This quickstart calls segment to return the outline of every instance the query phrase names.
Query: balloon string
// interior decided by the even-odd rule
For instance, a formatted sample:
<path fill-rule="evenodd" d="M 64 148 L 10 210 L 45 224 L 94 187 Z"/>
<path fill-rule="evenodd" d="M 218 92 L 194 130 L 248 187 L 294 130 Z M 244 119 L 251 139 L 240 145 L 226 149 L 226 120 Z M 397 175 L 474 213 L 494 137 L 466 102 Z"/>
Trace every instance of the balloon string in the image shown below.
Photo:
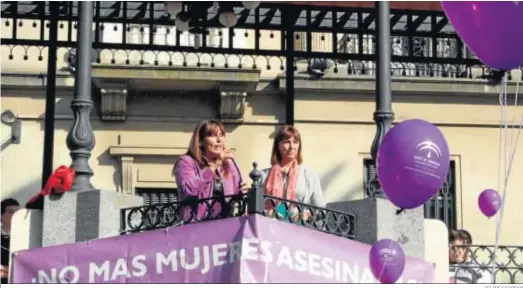
<path fill-rule="evenodd" d="M 492 265 L 492 271 L 493 275 L 492 279 L 493 283 L 495 282 L 494 271 L 496 263 L 497 250 L 499 246 L 502 225 L 502 220 L 504 212 L 504 205 L 506 202 L 507 190 L 508 182 L 510 174 L 512 167 L 513 161 L 515 157 L 517 146 L 523 125 L 523 114 L 520 121 L 520 122 L 518 131 L 515 140 L 514 146 L 512 146 L 512 140 L 507 139 L 508 133 L 508 123 L 505 121 L 505 177 L 503 185 L 503 192 L 502 201 L 500 209 L 500 213 L 498 214 L 496 226 L 496 234 Z M 504 84 L 505 92 L 504 98 L 505 109 L 507 102 L 507 84 L 505 79 Z M 518 82 L 516 90 L 515 103 L 515 107 L 517 104 L 517 99 L 519 87 L 519 80 Z M 515 124 L 512 120 L 512 130 Z M 498 182 L 499 184 L 499 177 Z"/>
<path fill-rule="evenodd" d="M 505 116 L 504 93 L 504 89 L 505 77 L 503 77 L 502 85 L 500 85 L 499 103 L 500 105 L 500 124 L 499 143 L 498 166 L 498 179 L 497 192 L 501 191 L 501 178 L 507 174 L 503 174 L 501 166 L 504 158 L 503 152 L 505 151 L 503 146 L 505 133 L 504 135 L 503 131 L 503 127 Z M 494 266 L 495 261 L 493 261 L 492 268 L 492 275 L 494 275 L 494 270 L 495 264 Z M 498 224 L 496 223 L 495 232 L 497 236 L 497 230 Z M 497 218 L 497 222 L 499 222 L 499 218 Z M 496 241 L 497 244 L 497 238 Z"/>
<path fill-rule="evenodd" d="M 406 219 L 403 219 L 402 228 L 403 228 L 403 232 L 402 236 L 404 235 L 408 235 L 407 232 L 407 226 L 405 222 Z M 403 245 L 407 243 L 407 242 L 411 240 L 407 237 L 409 236 L 404 236 L 407 238 L 403 240 L 405 241 L 400 241 L 405 243 L 399 243 L 402 248 L 403 248 Z M 403 279 L 403 283 L 404 285 L 406 280 L 404 276 L 403 278 L 403 272 L 401 276 L 399 276 Z M 406 258 L 408 256 L 404 255 L 405 261 L 405 262 L 407 261 Z M 406 213 L 402 214 L 406 217 L 407 216 Z M 403 211 L 405 211 L 405 209 L 400 209 Z M 406 262 L 405 265 L 406 267 Z"/>
<path fill-rule="evenodd" d="M 387 264 L 383 264 L 378 278 L 378 281 L 382 282 L 382 278 L 386 265 Z M 396 216 L 397 216 L 406 210 L 403 208 L 396 210 Z M 404 222 L 402 225 L 403 229 L 403 233 L 402 234 L 400 233 L 401 237 L 402 236 L 406 234 L 406 226 Z M 391 251 L 394 242 L 392 240 L 389 246 L 389 251 Z M 403 244 L 401 243 L 397 243 L 401 246 Z"/>
<path fill-rule="evenodd" d="M 517 108 L 519 89 L 520 80 L 518 77 L 518 80 L 516 84 L 516 90 L 514 102 L 514 112 L 518 111 L 517 110 Z M 510 135 L 512 136 L 510 137 L 512 140 L 513 133 L 516 133 L 515 128 L 517 127 L 516 124 L 516 115 L 514 115 L 512 119 L 512 125 L 511 130 L 512 128 Z M 513 145 L 512 141 L 510 141 L 510 144 L 512 148 L 514 145 L 518 145 L 516 141 Z M 516 114 L 515 112 L 514 114 Z"/>
<path fill-rule="evenodd" d="M 520 121 L 518 132 L 516 138 L 516 144 L 511 153 L 508 170 L 504 180 L 504 186 L 502 200 L 500 207 L 500 212 L 497 219 L 496 230 L 495 244 L 493 256 L 492 269 L 493 276 L 494 276 L 494 272 L 496 261 L 497 252 L 499 245 L 499 240 L 501 233 L 501 227 L 502 221 L 507 193 L 507 189 L 508 183 L 509 178 L 516 152 L 520 134 L 523 127 L 523 115 Z M 495 277 L 492 277 L 494 285 Z"/>
<path fill-rule="evenodd" d="M 382 279 L 383 273 L 387 264 L 386 263 L 382 263 L 382 265 L 380 273 L 378 278 L 379 282 L 383 283 Z M 392 248 L 393 244 L 393 241 L 390 241 L 390 244 L 387 252 L 390 252 Z M 378 250 L 378 255 L 380 255 L 379 252 Z"/>
<path fill-rule="evenodd" d="M 504 92 L 505 104 L 505 135 L 506 133 L 505 154 L 506 159 L 505 166 L 505 175 L 507 175 L 509 167 L 509 161 L 511 154 L 511 134 L 509 129 L 510 127 L 508 120 L 509 116 L 508 91 L 508 74 L 506 74 L 506 77 L 504 86 L 505 94 Z"/>
<path fill-rule="evenodd" d="M 501 182 L 501 171 L 502 155 L 503 147 L 502 149 L 503 139 L 503 129 L 502 131 L 503 125 L 504 106 L 503 103 L 503 88 L 501 85 L 500 87 L 499 101 L 500 107 L 500 124 L 499 145 L 498 150 L 499 148 L 498 163 L 498 180 L 497 191 L 500 191 L 501 187 L 500 188 Z"/>

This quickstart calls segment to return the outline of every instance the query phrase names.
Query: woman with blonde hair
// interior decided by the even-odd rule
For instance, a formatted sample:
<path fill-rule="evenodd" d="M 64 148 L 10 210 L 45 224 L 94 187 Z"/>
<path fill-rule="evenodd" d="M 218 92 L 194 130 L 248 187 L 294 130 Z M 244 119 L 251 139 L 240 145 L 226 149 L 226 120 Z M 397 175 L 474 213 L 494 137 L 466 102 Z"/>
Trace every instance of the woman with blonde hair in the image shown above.
<path fill-rule="evenodd" d="M 300 133 L 294 126 L 287 125 L 280 128 L 274 139 L 271 156 L 271 168 L 262 170 L 262 180 L 264 184 L 265 194 L 278 198 L 302 203 L 319 207 L 324 207 L 325 203 L 323 198 L 320 180 L 315 171 L 309 167 L 303 165 L 302 144 Z M 294 220 L 299 215 L 295 207 L 290 209 L 290 215 Z M 279 214 L 286 214 L 281 203 L 275 207 Z M 303 212 L 300 217 L 305 221 L 310 217 L 310 212 Z M 265 207 L 271 213 L 273 208 L 270 204 Z"/>
<path fill-rule="evenodd" d="M 211 207 L 205 203 L 198 205 L 197 211 L 192 211 L 197 215 L 191 215 L 191 209 L 185 209 L 182 211 L 184 220 L 186 221 L 194 216 L 198 219 L 213 217 L 220 215 L 224 217 L 230 216 L 225 214 L 229 213 L 227 205 L 226 197 L 241 193 L 247 190 L 247 185 L 243 184 L 241 174 L 233 158 L 234 158 L 232 151 L 226 147 L 225 142 L 226 133 L 222 124 L 214 119 L 207 121 L 202 121 L 194 130 L 189 146 L 188 150 L 185 155 L 181 156 L 174 166 L 173 173 L 178 187 L 178 191 L 181 201 L 185 200 L 189 198 L 205 199 L 213 197 L 217 197 L 222 200 L 218 202 Z"/>

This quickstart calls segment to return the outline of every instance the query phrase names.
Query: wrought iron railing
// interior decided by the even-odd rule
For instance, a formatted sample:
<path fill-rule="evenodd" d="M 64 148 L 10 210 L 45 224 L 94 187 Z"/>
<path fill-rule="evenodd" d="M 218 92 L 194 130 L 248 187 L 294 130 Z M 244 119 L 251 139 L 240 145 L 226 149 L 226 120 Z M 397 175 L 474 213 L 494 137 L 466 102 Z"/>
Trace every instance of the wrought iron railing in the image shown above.
<path fill-rule="evenodd" d="M 495 247 L 492 245 L 473 245 L 471 246 L 454 247 L 454 249 L 466 249 L 467 260 L 463 263 L 459 264 L 452 264 L 449 277 L 457 279 L 458 283 L 460 282 L 483 283 L 487 282 L 492 283 L 492 281 L 499 284 L 504 283 L 517 284 L 515 283 L 523 284 L 523 246 L 499 246 L 496 252 L 495 266 L 493 262 Z"/>
<path fill-rule="evenodd" d="M 214 197 L 205 199 L 191 198 L 180 201 L 127 208 L 121 210 L 121 228 L 122 234 L 132 233 L 208 221 L 252 214 L 259 214 L 327 233 L 351 239 L 355 237 L 355 216 L 349 213 L 323 208 L 264 195 L 260 181 L 261 175 L 255 162 L 254 169 L 250 174 L 253 181 L 253 185 L 248 193 L 222 197 Z"/>
<path fill-rule="evenodd" d="M 264 195 L 265 210 L 263 214 L 268 217 L 304 226 L 312 229 L 343 237 L 353 239 L 355 235 L 355 219 L 354 215 L 343 212 L 303 204 L 298 202 L 290 201 L 275 197 Z"/>
<path fill-rule="evenodd" d="M 178 201 L 159 204 L 146 205 L 122 209 L 121 213 L 122 229 L 122 233 L 136 232 L 171 227 L 190 223 L 207 221 L 239 216 L 245 214 L 247 202 L 247 194 L 240 194 L 232 196 L 205 198 L 207 199 L 190 198 L 182 201 Z"/>

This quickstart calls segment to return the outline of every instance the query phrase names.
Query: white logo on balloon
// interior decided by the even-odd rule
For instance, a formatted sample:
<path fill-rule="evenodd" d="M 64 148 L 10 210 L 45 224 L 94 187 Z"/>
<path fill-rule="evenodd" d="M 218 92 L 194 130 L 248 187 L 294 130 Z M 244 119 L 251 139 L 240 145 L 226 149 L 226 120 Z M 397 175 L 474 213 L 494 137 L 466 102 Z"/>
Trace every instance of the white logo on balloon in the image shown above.
<path fill-rule="evenodd" d="M 427 158 L 432 158 L 432 154 L 436 154 L 435 155 L 438 159 L 441 155 L 442 154 L 440 148 L 430 140 L 427 140 L 417 145 L 418 152 L 419 151 L 427 151 L 426 159 Z"/>
<path fill-rule="evenodd" d="M 380 250 L 379 253 L 380 258 L 384 263 L 391 262 L 395 259 L 394 258 L 393 256 L 396 254 L 396 251 L 391 249 L 385 248 L 384 248 Z"/>

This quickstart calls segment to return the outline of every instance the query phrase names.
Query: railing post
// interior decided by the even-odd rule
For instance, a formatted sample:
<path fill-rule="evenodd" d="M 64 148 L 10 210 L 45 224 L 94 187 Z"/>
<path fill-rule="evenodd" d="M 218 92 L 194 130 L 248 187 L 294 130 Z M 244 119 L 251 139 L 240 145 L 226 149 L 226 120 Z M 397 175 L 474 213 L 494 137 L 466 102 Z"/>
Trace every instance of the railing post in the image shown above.
<path fill-rule="evenodd" d="M 376 109 L 374 113 L 374 119 L 377 130 L 371 148 L 371 155 L 377 168 L 376 162 L 379 147 L 385 135 L 392 125 L 394 114 L 392 111 L 391 86 L 391 49 L 390 26 L 390 9 L 388 1 L 375 2 L 376 10 L 376 54 L 377 58 L 376 65 L 376 78 L 375 82 L 376 88 Z M 386 197 L 381 188 L 376 175 L 369 183 L 369 193 L 372 198 L 377 197 L 384 198 Z"/>
<path fill-rule="evenodd" d="M 253 162 L 253 170 L 249 174 L 250 179 L 251 177 L 252 182 L 252 186 L 248 193 L 247 200 L 247 208 L 248 214 L 263 214 L 265 205 L 263 195 L 263 187 L 261 181 L 262 176 L 261 171 L 257 170 L 258 164 L 255 162 Z"/>
<path fill-rule="evenodd" d="M 127 230 L 126 220 L 127 220 L 126 214 L 126 210 L 127 209 L 123 208 L 121 209 L 120 210 L 120 235 L 122 235 L 126 234 Z"/>

